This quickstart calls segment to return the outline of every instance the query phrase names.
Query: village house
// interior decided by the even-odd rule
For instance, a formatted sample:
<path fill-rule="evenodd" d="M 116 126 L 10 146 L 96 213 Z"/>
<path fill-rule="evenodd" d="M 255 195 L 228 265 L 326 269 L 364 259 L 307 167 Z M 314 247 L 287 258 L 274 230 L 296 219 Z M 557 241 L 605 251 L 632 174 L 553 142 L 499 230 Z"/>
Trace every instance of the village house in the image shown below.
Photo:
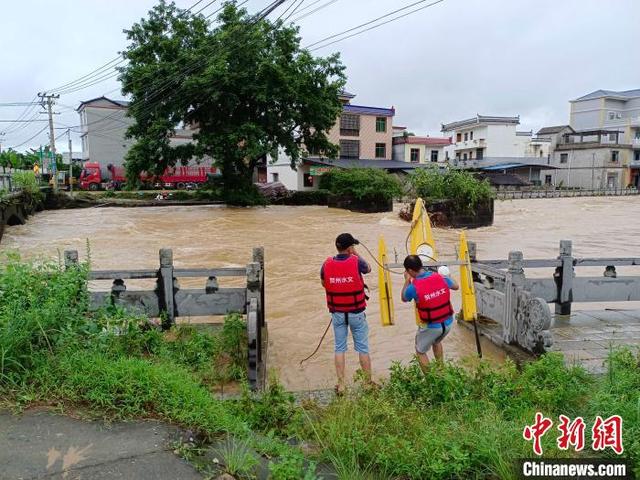
<path fill-rule="evenodd" d="M 310 190 L 317 189 L 321 175 L 329 169 L 336 167 L 344 168 L 365 167 L 384 168 L 393 171 L 404 166 L 392 160 L 392 145 L 394 108 L 357 105 L 350 103 L 355 95 L 343 91 L 339 98 L 343 104 L 343 110 L 336 123 L 328 133 L 329 140 L 340 147 L 339 159 L 332 160 L 310 153 L 293 170 L 290 158 L 280 149 L 277 158 L 268 158 L 264 167 L 266 175 L 258 175 L 261 182 L 281 182 L 288 190 Z"/>

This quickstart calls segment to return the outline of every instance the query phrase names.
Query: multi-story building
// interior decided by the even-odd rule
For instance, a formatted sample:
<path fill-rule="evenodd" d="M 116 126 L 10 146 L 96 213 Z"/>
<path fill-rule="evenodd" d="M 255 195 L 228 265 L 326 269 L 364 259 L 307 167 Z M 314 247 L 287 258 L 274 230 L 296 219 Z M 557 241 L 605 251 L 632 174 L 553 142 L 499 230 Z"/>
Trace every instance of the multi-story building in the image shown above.
<path fill-rule="evenodd" d="M 129 101 L 113 100 L 104 96 L 81 102 L 77 110 L 80 116 L 81 139 L 82 145 L 82 157 L 84 161 L 99 162 L 105 170 L 102 174 L 107 175 L 106 166 L 110 164 L 116 166 L 122 166 L 127 152 L 135 140 L 127 139 L 125 135 L 128 128 L 134 121 L 126 115 Z"/>
<path fill-rule="evenodd" d="M 114 100 L 103 96 L 90 100 L 81 102 L 77 110 L 80 116 L 80 121 L 82 149 L 82 160 L 100 163 L 103 176 L 108 177 L 107 165 L 123 166 L 128 151 L 136 140 L 126 138 L 126 131 L 134 120 L 126 115 L 130 102 L 121 100 Z M 193 141 L 192 136 L 195 130 L 185 129 L 177 129 L 170 140 L 171 145 L 175 146 Z M 203 159 L 191 162 L 194 164 L 212 165 L 212 158 L 206 157 Z"/>
<path fill-rule="evenodd" d="M 625 169 L 623 178 L 620 179 L 622 186 L 633 185 L 640 188 L 640 89 L 623 91 L 598 90 L 570 101 L 570 125 L 576 132 L 585 131 L 609 131 L 612 137 L 618 138 L 619 161 Z"/>
<path fill-rule="evenodd" d="M 451 137 L 452 145 L 446 149 L 450 160 L 468 160 L 481 159 L 485 157 L 504 157 L 545 156 L 544 149 L 544 144 L 540 144 L 535 147 L 531 145 L 532 132 L 519 132 L 516 128 L 520 123 L 519 116 L 512 117 L 475 115 L 475 117 L 446 124 L 442 124 L 442 131 L 445 136 Z M 541 149 L 543 154 L 538 154 Z"/>
<path fill-rule="evenodd" d="M 417 164 L 431 164 L 444 163 L 446 160 L 444 152 L 445 148 L 451 145 L 451 139 L 447 137 L 421 137 L 410 135 L 404 135 L 393 137 L 393 160 L 407 162 Z"/>
<path fill-rule="evenodd" d="M 624 143 L 624 134 L 622 130 L 617 131 L 609 130 L 592 130 L 572 131 L 562 134 L 551 155 L 550 164 L 555 170 L 543 170 L 542 174 L 545 184 L 550 185 L 589 189 L 616 189 L 628 187 L 629 181 L 629 169 L 623 160 L 623 152 L 631 150 L 631 145 Z"/>
<path fill-rule="evenodd" d="M 340 147 L 339 161 L 335 164 L 345 165 L 362 166 L 372 162 L 392 162 L 392 139 L 393 133 L 392 122 L 396 111 L 393 107 L 389 108 L 355 105 L 350 102 L 356 96 L 344 91 L 339 98 L 343 104 L 343 109 L 336 123 L 328 133 L 329 140 Z M 318 187 L 320 176 L 330 168 L 327 164 L 327 159 L 310 153 L 295 169 L 291 168 L 291 160 L 283 151 L 279 151 L 277 159 L 269 158 L 267 162 L 267 169 L 266 182 L 282 182 L 289 190 L 312 190 Z"/>

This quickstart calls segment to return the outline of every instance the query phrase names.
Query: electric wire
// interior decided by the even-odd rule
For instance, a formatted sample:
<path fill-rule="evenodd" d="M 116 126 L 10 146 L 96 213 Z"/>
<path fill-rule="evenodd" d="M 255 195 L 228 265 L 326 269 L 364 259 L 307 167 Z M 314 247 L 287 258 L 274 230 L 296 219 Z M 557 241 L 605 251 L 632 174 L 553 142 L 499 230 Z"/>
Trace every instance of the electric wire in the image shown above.
<path fill-rule="evenodd" d="M 42 133 L 49 127 L 46 124 L 43 128 L 34 135 L 20 144 L 11 146 L 7 148 L 16 150 L 15 149 L 20 147 L 31 141 L 41 134 Z"/>
<path fill-rule="evenodd" d="M 401 8 L 394 10 L 376 18 L 341 32 L 329 36 L 310 44 L 305 47 L 311 51 L 326 47 L 333 44 L 366 32 L 405 17 L 419 11 L 436 5 L 444 1 L 445 0 L 437 0 L 404 14 L 375 25 L 372 24 L 415 6 L 425 3 L 428 0 L 420 0 Z M 325 42 L 357 30 L 368 25 L 373 25 L 370 27 L 365 29 L 328 43 Z"/>
<path fill-rule="evenodd" d="M 305 1 L 306 0 L 300 0 L 298 4 L 293 10 L 283 21 L 285 22 L 291 18 L 299 9 Z"/>

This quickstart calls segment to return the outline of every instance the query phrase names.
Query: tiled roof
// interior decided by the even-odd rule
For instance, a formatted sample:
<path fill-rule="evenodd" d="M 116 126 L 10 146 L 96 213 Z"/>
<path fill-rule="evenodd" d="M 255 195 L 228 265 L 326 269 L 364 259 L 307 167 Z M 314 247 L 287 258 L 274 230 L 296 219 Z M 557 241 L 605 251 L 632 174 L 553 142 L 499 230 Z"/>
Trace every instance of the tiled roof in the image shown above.
<path fill-rule="evenodd" d="M 511 174 L 506 174 L 494 172 L 481 173 L 480 177 L 488 180 L 492 185 L 497 186 L 526 186 L 531 184 L 525 181 L 517 175 Z"/>
<path fill-rule="evenodd" d="M 453 122 L 446 124 L 442 124 L 442 128 L 441 131 L 450 131 L 459 128 L 481 124 L 514 124 L 518 125 L 520 123 L 519 116 L 512 117 L 502 116 L 485 116 L 477 114 L 476 116 L 468 119 Z"/>
<path fill-rule="evenodd" d="M 366 115 L 389 116 L 395 116 L 395 109 L 391 108 L 373 107 L 347 104 L 343 106 L 343 110 L 348 113 L 361 114 Z"/>
<path fill-rule="evenodd" d="M 339 94 L 340 97 L 348 98 L 351 99 L 355 97 L 356 95 L 349 92 L 345 90 L 342 90 Z"/>
<path fill-rule="evenodd" d="M 128 107 L 131 102 L 124 100 L 114 100 L 103 96 L 98 97 L 85 101 L 81 101 L 77 109 L 78 110 L 84 106 L 98 101 L 106 101 L 111 103 L 117 106 L 124 107 Z"/>
<path fill-rule="evenodd" d="M 538 136 L 545 135 L 560 133 L 564 129 L 568 128 L 573 131 L 572 127 L 568 125 L 558 125 L 560 126 L 556 126 L 544 127 L 539 130 L 536 135 Z"/>
<path fill-rule="evenodd" d="M 450 145 L 452 140 L 448 137 L 428 137 L 406 136 L 393 137 L 393 144 L 410 144 L 438 146 Z"/>
<path fill-rule="evenodd" d="M 602 90 L 597 90 L 574 100 L 572 102 L 595 99 L 605 97 L 614 97 L 624 99 L 636 98 L 640 97 L 640 89 L 635 89 L 623 91 Z"/>

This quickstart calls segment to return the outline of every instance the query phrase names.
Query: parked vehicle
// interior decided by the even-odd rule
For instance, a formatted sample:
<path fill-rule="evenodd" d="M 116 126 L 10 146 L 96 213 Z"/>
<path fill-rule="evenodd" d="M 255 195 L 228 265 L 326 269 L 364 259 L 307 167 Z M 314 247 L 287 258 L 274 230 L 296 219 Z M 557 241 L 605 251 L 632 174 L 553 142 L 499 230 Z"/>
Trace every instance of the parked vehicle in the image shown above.
<path fill-rule="evenodd" d="M 168 168 L 160 175 L 150 175 L 146 173 L 140 174 L 140 180 L 144 185 L 159 188 L 175 188 L 179 189 L 196 188 L 207 181 L 209 175 L 218 175 L 217 167 L 209 166 L 177 166 Z M 103 168 L 99 162 L 86 162 L 80 176 L 80 188 L 84 190 L 119 189 L 126 181 L 124 167 L 115 166 L 110 164 Z"/>

